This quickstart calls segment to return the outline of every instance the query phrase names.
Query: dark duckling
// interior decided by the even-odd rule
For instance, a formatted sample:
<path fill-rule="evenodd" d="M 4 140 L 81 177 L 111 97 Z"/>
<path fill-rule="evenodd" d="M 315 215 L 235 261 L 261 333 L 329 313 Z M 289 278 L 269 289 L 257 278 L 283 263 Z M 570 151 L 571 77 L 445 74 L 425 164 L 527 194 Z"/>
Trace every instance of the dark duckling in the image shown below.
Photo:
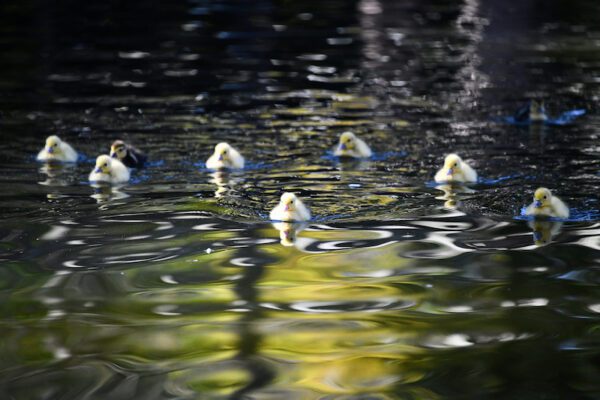
<path fill-rule="evenodd" d="M 545 125 L 558 126 L 566 125 L 573 122 L 577 118 L 587 113 L 585 109 L 575 109 L 564 112 L 556 117 L 553 118 L 547 115 L 543 101 L 532 100 L 527 104 L 519 109 L 513 116 L 507 117 L 502 117 L 501 120 L 510 124 L 519 125 L 541 124 Z"/>
<path fill-rule="evenodd" d="M 116 140 L 112 145 L 110 155 L 112 158 L 116 158 L 120 160 L 124 165 L 130 168 L 142 168 L 147 160 L 147 156 L 143 152 L 136 148 L 126 143 L 121 140 Z"/>
<path fill-rule="evenodd" d="M 519 122 L 545 122 L 548 118 L 545 109 L 544 102 L 542 101 L 531 100 L 529 103 L 522 107 L 515 113 L 514 117 L 514 121 Z"/>

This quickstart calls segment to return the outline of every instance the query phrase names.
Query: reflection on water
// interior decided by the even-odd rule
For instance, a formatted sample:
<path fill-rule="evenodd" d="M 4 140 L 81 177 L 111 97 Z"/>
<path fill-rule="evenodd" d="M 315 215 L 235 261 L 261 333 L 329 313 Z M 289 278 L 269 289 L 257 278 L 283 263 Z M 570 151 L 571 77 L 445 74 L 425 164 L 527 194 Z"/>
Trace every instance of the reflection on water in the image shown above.
<path fill-rule="evenodd" d="M 98 183 L 89 184 L 93 190 L 93 195 L 89 196 L 96 200 L 99 204 L 108 202 L 112 200 L 124 199 L 130 196 L 120 191 L 120 186 Z"/>
<path fill-rule="evenodd" d="M 284 246 L 292 246 L 306 243 L 306 240 L 303 240 L 298 243 L 299 239 L 298 236 L 300 232 L 304 230 L 308 227 L 308 223 L 297 222 L 295 223 L 283 222 L 273 223 L 273 227 L 279 231 L 280 243 Z"/>
<path fill-rule="evenodd" d="M 568 5 L 550 1 L 541 9 L 529 0 L 510 7 L 491 1 L 434 2 L 377 0 L 308 2 L 214 2 L 198 0 L 160 4 L 64 4 L 40 11 L 27 1 L 3 6 L 2 39 L 7 48 L 0 76 L 0 122 L 5 140 L 0 142 L 0 260 L 1 325 L 4 339 L 0 345 L 0 399 L 223 399 L 227 398 L 454 399 L 474 398 L 531 399 L 594 398 L 600 392 L 598 362 L 600 226 L 598 121 L 594 111 L 567 126 L 516 126 L 494 122 L 530 98 L 546 98 L 550 110 L 594 109 L 598 87 L 598 3 L 589 0 Z M 150 155 L 147 168 L 133 171 L 131 182 L 123 186 L 88 185 L 87 176 L 98 153 L 118 137 L 136 144 Z M 569 222 L 515 219 L 537 186 L 549 186 L 578 211 Z M 431 185 L 431 179 L 444 155 L 456 150 L 470 159 L 483 179 L 472 185 Z M 86 156 L 76 165 L 37 164 L 32 159 L 49 133 L 62 135 Z M 271 223 L 266 218 L 284 190 L 294 192 L 308 202 L 315 217 L 311 223 Z M 248 159 L 244 171 L 207 171 L 202 164 L 220 141 L 228 141 Z M 365 139 L 376 153 L 368 160 L 344 160 L 331 155 L 340 134 L 348 129 Z"/>
<path fill-rule="evenodd" d="M 533 221 L 529 221 L 528 224 L 531 227 L 533 236 L 534 244 L 538 246 L 546 245 L 552 242 L 553 237 L 557 236 L 561 232 L 562 222 L 538 220 Z"/>
<path fill-rule="evenodd" d="M 442 184 L 436 185 L 436 189 L 443 191 L 443 195 L 435 197 L 437 198 L 435 199 L 444 200 L 444 207 L 450 210 L 455 210 L 460 208 L 463 204 L 461 198 L 463 194 L 475 193 L 475 191 L 471 189 L 467 186 L 463 184 L 457 183 L 453 183 L 451 184 Z"/>
<path fill-rule="evenodd" d="M 63 164 L 61 163 L 43 163 L 39 169 L 40 174 L 45 175 L 45 179 L 38 184 L 51 187 L 54 186 L 68 186 L 72 183 L 69 178 L 71 177 L 75 169 L 74 164 L 68 163 Z"/>

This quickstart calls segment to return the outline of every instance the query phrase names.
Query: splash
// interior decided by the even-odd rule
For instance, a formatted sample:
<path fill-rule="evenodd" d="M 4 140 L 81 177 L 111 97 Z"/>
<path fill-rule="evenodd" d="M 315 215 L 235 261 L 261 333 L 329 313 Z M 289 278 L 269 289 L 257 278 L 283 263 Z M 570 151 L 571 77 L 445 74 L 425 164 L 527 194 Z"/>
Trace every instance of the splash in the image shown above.
<path fill-rule="evenodd" d="M 562 218 L 552 217 L 544 218 L 544 220 L 552 221 L 565 222 L 581 222 L 600 221 L 600 210 L 590 209 L 592 210 L 583 210 L 576 208 L 569 208 L 569 218 Z M 521 208 L 519 215 L 513 218 L 517 220 L 533 221 L 539 219 L 534 216 L 528 215 L 526 213 L 527 205 Z"/>
<path fill-rule="evenodd" d="M 405 151 L 393 151 L 388 152 L 375 152 L 369 157 L 361 158 L 353 159 L 359 161 L 385 161 L 389 159 L 405 157 L 409 154 Z M 354 158 L 336 156 L 333 151 L 329 150 L 321 158 L 329 161 L 336 162 L 340 162 L 347 159 L 352 159 Z"/>
<path fill-rule="evenodd" d="M 506 116 L 493 119 L 497 122 L 502 122 L 517 126 L 526 126 L 538 124 L 542 124 L 550 126 L 561 126 L 569 124 L 573 122 L 577 118 L 586 114 L 586 109 L 575 109 L 564 112 L 555 118 L 549 118 L 544 121 L 530 121 L 529 119 L 525 120 L 517 120 L 517 118 L 513 116 Z"/>

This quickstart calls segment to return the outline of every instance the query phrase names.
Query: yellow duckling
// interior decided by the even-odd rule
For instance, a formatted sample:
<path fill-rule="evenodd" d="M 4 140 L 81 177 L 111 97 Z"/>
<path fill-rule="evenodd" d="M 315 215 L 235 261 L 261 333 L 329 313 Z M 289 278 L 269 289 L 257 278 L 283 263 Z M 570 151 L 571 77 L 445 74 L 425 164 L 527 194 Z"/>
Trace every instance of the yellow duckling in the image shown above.
<path fill-rule="evenodd" d="M 240 169 L 244 168 L 244 159 L 241 154 L 227 143 L 223 142 L 216 145 L 214 153 L 209 158 L 206 163 L 207 168 L 212 169 L 216 169 L 233 168 Z"/>
<path fill-rule="evenodd" d="M 553 196 L 550 190 L 546 188 L 540 187 L 534 192 L 534 201 L 526 208 L 525 215 L 564 218 L 569 218 L 569 210 L 566 204 L 556 196 Z"/>
<path fill-rule="evenodd" d="M 436 182 L 461 182 L 465 183 L 477 181 L 477 174 L 474 169 L 465 162 L 456 154 L 450 154 L 445 157 L 444 167 L 437 172 L 434 178 Z"/>
<path fill-rule="evenodd" d="M 270 212 L 270 219 L 274 221 L 295 222 L 309 221 L 311 217 L 310 211 L 296 195 L 292 193 L 286 192 L 281 196 L 280 203 Z"/>
<path fill-rule="evenodd" d="M 77 152 L 67 143 L 63 141 L 56 135 L 47 137 L 45 147 L 38 153 L 37 158 L 38 161 L 45 161 L 49 162 L 53 161 L 60 162 L 76 162 L 78 158 Z"/>
<path fill-rule="evenodd" d="M 362 140 L 355 136 L 354 132 L 346 131 L 340 137 L 339 142 L 334 152 L 335 156 L 345 157 L 362 158 L 367 158 L 372 155 L 372 151 L 366 143 Z"/>
<path fill-rule="evenodd" d="M 97 157 L 95 168 L 91 172 L 89 176 L 89 181 L 94 182 L 121 183 L 127 182 L 130 177 L 130 173 L 127 167 L 117 159 L 106 155 L 101 155 Z"/>

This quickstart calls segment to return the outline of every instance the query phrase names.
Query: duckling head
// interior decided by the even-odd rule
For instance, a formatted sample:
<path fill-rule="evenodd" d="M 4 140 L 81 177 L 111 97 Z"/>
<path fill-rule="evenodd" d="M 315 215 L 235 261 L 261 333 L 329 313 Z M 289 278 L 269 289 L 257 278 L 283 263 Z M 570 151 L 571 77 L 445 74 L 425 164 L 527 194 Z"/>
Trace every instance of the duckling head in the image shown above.
<path fill-rule="evenodd" d="M 126 146 L 124 142 L 120 140 L 116 140 L 112 145 L 111 148 L 110 155 L 112 158 L 116 158 L 120 160 L 124 159 L 127 155 L 127 150 Z"/>
<path fill-rule="evenodd" d="M 220 142 L 222 143 L 218 143 L 215 147 L 215 155 L 217 155 L 219 161 L 225 162 L 226 163 L 231 161 L 231 147 L 228 143 L 224 142 Z"/>
<path fill-rule="evenodd" d="M 298 200 L 295 194 L 289 192 L 285 192 L 281 197 L 280 204 L 284 206 L 284 211 L 289 212 L 293 212 L 296 208 L 296 204 Z"/>
<path fill-rule="evenodd" d="M 56 155 L 62 153 L 61 146 L 60 146 L 62 142 L 60 138 L 55 135 L 51 135 L 53 136 L 49 136 L 46 140 L 46 144 L 45 146 L 48 153 Z"/>
<path fill-rule="evenodd" d="M 446 156 L 444 163 L 444 167 L 447 171 L 447 176 L 451 176 L 457 174 L 461 172 L 461 167 L 462 159 L 456 154 L 450 154 Z"/>
<path fill-rule="evenodd" d="M 101 155 L 97 157 L 96 164 L 94 171 L 96 173 L 108 174 L 108 176 L 111 172 L 111 162 L 112 164 L 111 158 L 107 155 Z"/>
<path fill-rule="evenodd" d="M 347 131 L 340 136 L 339 144 L 340 148 L 340 150 L 344 151 L 349 150 L 354 150 L 356 146 L 356 137 L 353 132 Z"/>
<path fill-rule="evenodd" d="M 534 196 L 534 207 L 537 208 L 542 208 L 550 206 L 550 203 L 552 195 L 549 189 L 541 187 L 535 191 Z"/>

